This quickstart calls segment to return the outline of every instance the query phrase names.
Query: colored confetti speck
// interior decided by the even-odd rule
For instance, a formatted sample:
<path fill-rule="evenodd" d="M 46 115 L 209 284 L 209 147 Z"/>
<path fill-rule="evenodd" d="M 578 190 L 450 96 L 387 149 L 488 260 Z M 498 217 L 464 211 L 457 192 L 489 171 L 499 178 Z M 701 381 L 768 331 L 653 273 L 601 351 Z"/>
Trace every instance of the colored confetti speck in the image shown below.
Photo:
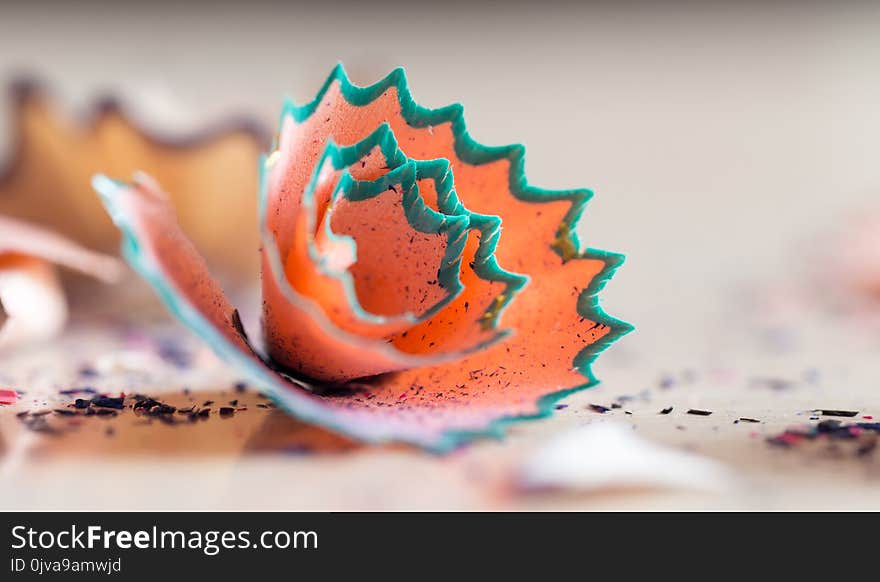
<path fill-rule="evenodd" d="M 852 424 L 846 424 L 838 420 L 826 420 L 811 426 L 790 428 L 780 434 L 767 438 L 768 444 L 784 448 L 792 448 L 808 441 L 854 441 L 858 443 L 854 453 L 855 457 L 864 457 L 873 452 L 877 446 L 878 435 L 880 435 L 880 423 L 859 422 Z M 835 449 L 836 454 L 840 455 L 842 451 Z"/>
<path fill-rule="evenodd" d="M 815 413 L 821 413 L 822 416 L 851 417 L 858 415 L 858 411 L 838 410 L 830 409 L 818 409 L 813 411 Z"/>

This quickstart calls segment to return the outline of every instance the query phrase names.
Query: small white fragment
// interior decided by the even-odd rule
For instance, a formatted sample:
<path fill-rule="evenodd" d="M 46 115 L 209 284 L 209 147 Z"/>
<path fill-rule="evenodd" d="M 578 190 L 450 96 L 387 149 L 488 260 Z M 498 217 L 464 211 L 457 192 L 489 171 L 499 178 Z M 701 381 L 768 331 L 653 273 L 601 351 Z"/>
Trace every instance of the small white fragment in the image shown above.
<path fill-rule="evenodd" d="M 519 467 L 516 476 L 517 486 L 527 490 L 559 489 L 585 491 L 621 488 L 653 488 L 716 491 L 728 488 L 733 481 L 732 476 L 722 464 L 698 455 L 674 449 L 651 442 L 639 436 L 629 427 L 608 422 L 589 424 L 556 436 L 528 456 Z"/>
<path fill-rule="evenodd" d="M 63 290 L 54 267 L 46 261 L 31 257 L 16 257 L 0 261 L 0 300 L 4 314 L 3 321 L 0 321 L 0 349 L 31 344 L 48 340 L 60 332 L 67 320 L 67 304 Z"/>
<path fill-rule="evenodd" d="M 68 313 L 67 303 L 54 266 L 59 265 L 85 273 L 108 283 L 120 280 L 124 272 L 122 264 L 115 258 L 90 251 L 54 232 L 14 219 L 0 216 L 0 349 L 21 346 L 51 339 L 63 329 Z"/>

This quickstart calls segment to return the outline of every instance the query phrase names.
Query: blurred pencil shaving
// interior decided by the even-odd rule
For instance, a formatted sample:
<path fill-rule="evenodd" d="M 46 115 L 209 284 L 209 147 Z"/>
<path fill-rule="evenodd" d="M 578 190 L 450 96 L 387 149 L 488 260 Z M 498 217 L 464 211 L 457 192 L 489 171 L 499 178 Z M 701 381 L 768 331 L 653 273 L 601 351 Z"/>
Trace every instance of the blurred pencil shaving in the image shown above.
<path fill-rule="evenodd" d="M 57 234 L 23 222 L 0 216 L 0 315 L 0 349 L 14 347 L 51 339 L 63 329 L 68 313 L 66 298 L 55 265 L 63 266 L 108 283 L 120 281 L 125 267 L 115 258 L 90 251 Z"/>
<path fill-rule="evenodd" d="M 258 233 L 245 216 L 256 216 L 257 161 L 271 139 L 257 118 L 231 115 L 197 129 L 169 131 L 166 125 L 145 122 L 146 115 L 133 115 L 134 108 L 116 96 L 95 97 L 86 111 L 73 114 L 40 83 L 32 80 L 20 80 L 10 84 L 12 150 L 7 160 L 0 160 L 0 214 L 38 223 L 89 247 L 104 252 L 116 252 L 120 238 L 90 186 L 91 175 L 100 172 L 127 177 L 138 171 L 147 171 L 169 187 L 180 220 L 209 261 L 228 267 L 222 275 L 232 278 L 258 272 Z"/>
<path fill-rule="evenodd" d="M 876 309 L 880 306 L 880 210 L 876 207 L 854 209 L 849 217 L 839 223 L 828 246 L 830 251 L 824 265 L 825 270 L 817 280 L 830 288 L 828 292 L 836 292 L 836 298 L 839 303 L 850 304 L 869 305 Z"/>
<path fill-rule="evenodd" d="M 729 488 L 733 480 L 728 470 L 720 463 L 690 452 L 676 450 L 650 441 L 637 435 L 631 427 L 608 422 L 588 424 L 555 436 L 527 456 L 519 466 L 515 477 L 518 488 L 525 491 L 551 491 L 590 492 L 615 490 L 682 489 L 710 492 L 718 492 Z"/>

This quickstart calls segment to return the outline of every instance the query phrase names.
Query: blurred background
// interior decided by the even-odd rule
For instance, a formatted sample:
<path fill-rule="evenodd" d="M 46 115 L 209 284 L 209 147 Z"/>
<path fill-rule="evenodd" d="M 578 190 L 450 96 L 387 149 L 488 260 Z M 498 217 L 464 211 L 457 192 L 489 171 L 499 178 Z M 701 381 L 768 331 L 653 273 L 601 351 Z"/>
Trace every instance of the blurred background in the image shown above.
<path fill-rule="evenodd" d="M 863 216 L 880 206 L 880 34 L 880 5 L 870 2 L 544 2 L 231 2 L 207 3 L 32 2 L 0 6 L 0 76 L 9 81 L 24 75 L 41 79 L 63 108 L 83 112 L 96 94 L 117 94 L 142 125 L 174 135 L 244 112 L 272 128 L 284 94 L 304 102 L 312 97 L 336 62 L 344 62 L 354 82 L 372 83 L 398 64 L 406 68 L 415 98 L 428 107 L 463 102 L 471 135 L 487 144 L 525 143 L 528 148 L 526 167 L 530 182 L 550 188 L 587 187 L 596 192 L 581 226 L 588 246 L 625 253 L 628 261 L 601 295 L 607 312 L 635 324 L 638 329 L 601 357 L 595 369 L 604 386 L 574 402 L 582 404 L 636 392 L 691 370 L 701 377 L 680 398 L 683 407 L 717 405 L 731 411 L 720 433 L 715 422 L 686 431 L 656 425 L 657 399 L 646 409 L 643 431 L 731 463 L 749 463 L 764 493 L 736 497 L 738 506 L 771 507 L 797 502 L 813 506 L 833 506 L 845 496 L 824 494 L 842 468 L 815 474 L 807 491 L 786 500 L 767 492 L 804 483 L 799 467 L 789 480 L 776 474 L 779 462 L 761 441 L 723 432 L 743 410 L 777 419 L 780 430 L 803 410 L 830 405 L 880 409 L 874 355 L 880 336 L 862 320 L 842 322 L 816 298 L 841 281 L 832 277 L 837 238 L 852 216 Z M 340 459 L 329 470 L 337 481 L 387 462 L 403 473 L 454 475 L 455 483 L 500 454 L 498 444 L 487 444 L 460 461 L 429 461 L 415 454 L 366 452 L 371 461 Z M 810 392 L 776 394 L 748 389 L 755 377 L 774 375 L 797 380 L 816 367 L 833 380 Z M 458 489 L 469 502 L 450 500 L 448 506 L 483 506 L 481 487 L 467 484 Z M 878 498 L 865 483 L 852 481 L 856 503 L 877 507 Z M 731 370 L 736 379 L 726 391 L 710 378 L 708 371 Z M 555 419 L 522 430 L 527 440 L 568 421 Z M 7 118 L 0 120 L 0 151 L 12 151 Z M 578 498 L 561 506 L 603 506 L 607 501 Z M 397 506 L 379 494 L 363 505 Z M 412 507 L 429 502 L 427 496 L 405 499 Z M 775 350 L 780 342 L 797 343 L 797 350 Z M 366 478 L 377 491 L 384 487 L 376 476 Z M 668 503 L 655 496 L 646 505 Z"/>

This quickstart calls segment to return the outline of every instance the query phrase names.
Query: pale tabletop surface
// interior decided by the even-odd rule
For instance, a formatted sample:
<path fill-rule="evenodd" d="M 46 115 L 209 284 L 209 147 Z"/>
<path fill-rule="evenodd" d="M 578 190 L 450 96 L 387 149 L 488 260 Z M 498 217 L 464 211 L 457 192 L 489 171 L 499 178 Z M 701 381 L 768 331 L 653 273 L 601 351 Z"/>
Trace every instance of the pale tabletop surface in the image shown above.
<path fill-rule="evenodd" d="M 530 181 L 548 187 L 588 186 L 597 192 L 586 213 L 582 234 L 588 245 L 627 253 L 628 261 L 602 293 L 606 310 L 638 327 L 601 357 L 595 369 L 602 386 L 568 397 L 552 419 L 516 425 L 504 441 L 480 441 L 442 458 L 403 446 L 365 447 L 285 417 L 251 390 L 236 391 L 237 375 L 167 316 L 139 281 L 128 282 L 124 300 L 79 299 L 68 331 L 56 343 L 0 355 L 0 384 L 25 391 L 20 404 L 0 409 L 0 508 L 41 509 L 703 509 L 880 508 L 880 452 L 857 454 L 857 441 L 812 442 L 783 449 L 766 441 L 789 427 L 814 424 L 813 409 L 841 409 L 880 419 L 880 320 L 875 311 L 840 310 L 851 301 L 839 280 L 826 277 L 826 235 L 844 228 L 847 215 L 880 204 L 880 137 L 877 6 L 789 9 L 757 6 L 723 9 L 568 7 L 540 12 L 538 8 L 469 9 L 467 17 L 386 10 L 264 7 L 220 7 L 208 14 L 182 8 L 172 19 L 141 7 L 129 11 L 63 8 L 48 21 L 37 9 L 3 7 L 0 19 L 0 72 L 37 71 L 74 101 L 101 88 L 116 87 L 163 112 L 162 95 L 204 116 L 244 107 L 271 121 L 284 92 L 305 100 L 337 60 L 345 61 L 357 81 L 371 82 L 393 65 L 407 65 L 415 96 L 430 106 L 463 101 L 473 135 L 488 143 L 527 142 Z M 576 425 L 618 421 L 652 440 L 718 460 L 737 477 L 722 493 L 617 488 L 588 492 L 523 493 L 512 485 L 511 476 L 522 459 L 548 438 Z M 59 390 L 89 385 L 101 391 L 149 394 L 176 406 L 238 400 L 235 415 L 170 426 L 126 411 L 115 417 L 72 418 L 52 412 L 44 418 L 51 431 L 32 430 L 15 413 L 60 408 L 76 396 L 59 396 Z M 617 403 L 622 407 L 600 415 L 588 406 Z M 708 417 L 686 414 L 690 408 L 712 411 Z M 395 34 L 380 32 L 393 16 Z M 453 42 L 439 32 L 455 29 Z"/>

